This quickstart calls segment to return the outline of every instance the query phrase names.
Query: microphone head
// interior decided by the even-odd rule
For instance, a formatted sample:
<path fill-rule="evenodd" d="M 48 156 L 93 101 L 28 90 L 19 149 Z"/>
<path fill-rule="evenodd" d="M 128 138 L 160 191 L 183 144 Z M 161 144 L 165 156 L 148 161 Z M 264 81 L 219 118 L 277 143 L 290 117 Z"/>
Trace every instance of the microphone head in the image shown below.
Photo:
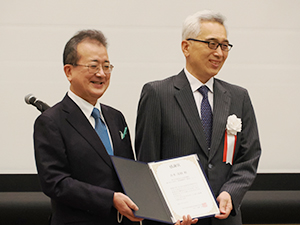
<path fill-rule="evenodd" d="M 34 102 L 36 99 L 33 94 L 29 94 L 25 96 L 25 101 L 28 105 L 29 104 L 35 103 Z"/>

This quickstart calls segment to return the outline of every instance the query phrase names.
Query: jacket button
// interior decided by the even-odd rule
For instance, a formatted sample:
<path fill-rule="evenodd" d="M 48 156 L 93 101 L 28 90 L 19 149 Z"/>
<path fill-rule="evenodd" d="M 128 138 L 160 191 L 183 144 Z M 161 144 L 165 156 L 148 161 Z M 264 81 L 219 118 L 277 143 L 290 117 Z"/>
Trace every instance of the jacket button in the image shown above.
<path fill-rule="evenodd" d="M 211 169 L 212 169 L 213 165 L 212 164 L 208 164 L 208 168 Z"/>

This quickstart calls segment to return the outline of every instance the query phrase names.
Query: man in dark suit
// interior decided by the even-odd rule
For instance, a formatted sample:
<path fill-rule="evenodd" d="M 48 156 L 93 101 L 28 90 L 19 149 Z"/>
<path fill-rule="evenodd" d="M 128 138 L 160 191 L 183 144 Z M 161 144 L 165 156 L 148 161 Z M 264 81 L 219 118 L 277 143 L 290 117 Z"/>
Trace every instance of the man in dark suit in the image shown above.
<path fill-rule="evenodd" d="M 138 108 L 135 143 L 138 160 L 145 161 L 153 161 L 197 153 L 212 189 L 219 204 L 220 214 L 212 218 L 200 219 L 197 224 L 228 225 L 242 225 L 240 208 L 243 197 L 255 178 L 259 159 L 261 151 L 255 115 L 247 90 L 214 78 L 222 67 L 232 46 L 228 41 L 226 29 L 223 23 L 223 16 L 209 11 L 203 11 L 188 17 L 184 22 L 181 47 L 186 60 L 186 66 L 179 74 L 168 78 L 164 80 L 147 83 L 143 88 Z M 154 224 L 159 224 L 152 221 L 144 221 L 143 225 Z M 207 89 L 203 93 L 201 89 Z"/>
<path fill-rule="evenodd" d="M 133 224 L 130 220 L 135 221 L 142 221 L 135 217 L 132 210 L 138 210 L 137 206 L 124 194 L 107 150 L 94 128 L 97 120 L 91 115 L 95 107 L 100 112 L 100 116 L 108 131 L 108 142 L 113 155 L 134 159 L 129 132 L 125 119 L 121 112 L 104 104 L 100 104 L 99 99 L 104 93 L 109 85 L 111 73 L 113 67 L 110 63 L 106 48 L 107 44 L 106 39 L 100 31 L 94 30 L 84 30 L 79 32 L 69 40 L 65 47 L 63 58 L 64 62 L 64 71 L 70 83 L 70 89 L 62 101 L 46 111 L 37 118 L 34 128 L 34 144 L 37 169 L 43 192 L 50 197 L 53 211 L 51 225 L 74 224 L 104 225 Z"/>

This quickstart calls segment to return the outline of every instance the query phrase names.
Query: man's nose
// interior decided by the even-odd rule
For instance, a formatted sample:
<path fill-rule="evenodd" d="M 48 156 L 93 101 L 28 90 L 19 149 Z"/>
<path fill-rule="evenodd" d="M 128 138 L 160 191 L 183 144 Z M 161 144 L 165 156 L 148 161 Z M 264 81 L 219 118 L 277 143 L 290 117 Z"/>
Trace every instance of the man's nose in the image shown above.
<path fill-rule="evenodd" d="M 106 75 L 103 70 L 102 66 L 100 66 L 99 69 L 95 74 L 99 76 L 103 76 L 102 75 L 106 76 Z"/>
<path fill-rule="evenodd" d="M 221 49 L 221 45 L 219 44 L 217 48 L 216 47 L 215 51 L 219 56 L 223 56 L 224 55 L 224 51 Z"/>

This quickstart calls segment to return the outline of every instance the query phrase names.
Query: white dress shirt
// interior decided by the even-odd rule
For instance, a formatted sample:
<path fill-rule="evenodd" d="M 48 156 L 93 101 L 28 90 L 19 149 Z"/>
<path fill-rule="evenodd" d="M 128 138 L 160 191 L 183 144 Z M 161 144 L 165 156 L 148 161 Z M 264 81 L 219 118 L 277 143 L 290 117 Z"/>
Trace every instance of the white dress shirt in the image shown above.
<path fill-rule="evenodd" d="M 201 93 L 197 90 L 203 85 L 206 85 L 208 88 L 209 89 L 208 94 L 208 99 L 211 107 L 212 113 L 213 111 L 213 85 L 214 79 L 213 77 L 211 78 L 204 84 L 191 74 L 188 72 L 186 68 L 184 68 L 184 71 L 190 84 L 194 97 L 198 112 L 201 119 L 201 104 L 203 97 Z"/>
<path fill-rule="evenodd" d="M 97 102 L 95 106 L 94 106 L 85 100 L 75 94 L 70 90 L 68 92 L 68 95 L 78 106 L 89 121 L 94 129 L 95 127 L 95 120 L 93 116 L 91 115 L 94 108 L 97 108 L 100 112 L 100 116 L 101 118 L 104 122 L 107 128 L 108 135 L 110 140 L 110 143 L 113 150 L 113 146 L 110 134 L 109 129 L 106 123 L 101 110 L 101 106 L 99 100 Z"/>

